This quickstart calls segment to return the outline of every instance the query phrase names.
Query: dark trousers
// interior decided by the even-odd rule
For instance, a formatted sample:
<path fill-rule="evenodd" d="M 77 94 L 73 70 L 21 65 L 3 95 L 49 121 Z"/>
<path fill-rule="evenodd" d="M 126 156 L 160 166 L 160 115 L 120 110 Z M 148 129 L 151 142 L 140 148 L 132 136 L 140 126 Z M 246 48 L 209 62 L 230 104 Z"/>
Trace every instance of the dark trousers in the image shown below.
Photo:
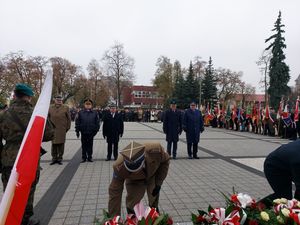
<path fill-rule="evenodd" d="M 82 136 L 81 134 L 82 151 L 82 159 L 84 160 L 88 159 L 92 159 L 93 149 L 93 137 L 94 139 L 93 135 L 89 134 L 83 134 Z"/>
<path fill-rule="evenodd" d="M 108 143 L 107 148 L 107 159 L 111 159 L 112 154 L 112 152 L 115 160 L 116 160 L 118 156 L 118 142 L 108 142 L 107 145 Z M 113 148 L 111 147 L 114 146 Z"/>
<path fill-rule="evenodd" d="M 29 219 L 34 213 L 33 209 L 34 195 L 36 188 L 37 182 L 38 184 L 40 174 L 40 170 L 37 170 L 35 179 L 31 186 L 30 191 L 24 213 L 21 225 L 27 225 L 29 221 Z M 5 191 L 11 173 L 12 167 L 3 167 L 2 170 L 2 174 L 3 190 Z"/>
<path fill-rule="evenodd" d="M 65 144 L 63 143 L 61 144 L 52 144 L 51 153 L 52 157 L 52 161 L 56 161 L 56 160 L 60 161 L 64 158 L 62 158 L 64 153 L 64 146 Z"/>
<path fill-rule="evenodd" d="M 192 157 L 197 157 L 198 147 L 198 143 L 188 143 L 187 146 L 188 155 L 189 157 L 194 156 Z M 192 148 L 193 146 L 193 150 L 192 152 Z"/>
<path fill-rule="evenodd" d="M 176 157 L 177 151 L 177 141 L 168 141 L 167 144 L 167 151 L 169 155 L 171 155 L 172 143 L 173 145 L 173 157 Z"/>

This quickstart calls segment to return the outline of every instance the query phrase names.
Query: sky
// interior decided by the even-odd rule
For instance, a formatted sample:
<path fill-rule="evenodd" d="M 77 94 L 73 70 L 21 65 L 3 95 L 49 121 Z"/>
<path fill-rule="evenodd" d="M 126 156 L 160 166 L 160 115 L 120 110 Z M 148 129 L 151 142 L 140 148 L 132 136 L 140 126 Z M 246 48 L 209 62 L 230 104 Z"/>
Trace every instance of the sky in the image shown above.
<path fill-rule="evenodd" d="M 116 41 L 123 44 L 127 54 L 135 59 L 135 84 L 144 85 L 150 85 L 155 73 L 157 59 L 162 55 L 170 58 L 172 62 L 178 59 L 183 67 L 188 67 L 189 63 L 195 56 L 199 56 L 206 62 L 211 55 L 215 68 L 224 68 L 243 72 L 242 80 L 256 87 L 257 92 L 262 92 L 259 88 L 259 82 L 262 77 L 256 62 L 266 47 L 265 39 L 273 34 L 272 30 L 280 9 L 282 13 L 282 22 L 285 26 L 285 35 L 287 47 L 284 51 L 286 55 L 286 62 L 289 66 L 291 79 L 289 85 L 294 85 L 294 81 L 300 73 L 300 0 L 294 0 L 188 0 L 0 0 L 0 58 L 8 53 L 22 50 L 27 54 L 35 56 L 40 55 L 48 57 L 60 56 L 65 58 L 85 69 L 92 58 L 100 60 L 106 50 L 110 48 Z"/>

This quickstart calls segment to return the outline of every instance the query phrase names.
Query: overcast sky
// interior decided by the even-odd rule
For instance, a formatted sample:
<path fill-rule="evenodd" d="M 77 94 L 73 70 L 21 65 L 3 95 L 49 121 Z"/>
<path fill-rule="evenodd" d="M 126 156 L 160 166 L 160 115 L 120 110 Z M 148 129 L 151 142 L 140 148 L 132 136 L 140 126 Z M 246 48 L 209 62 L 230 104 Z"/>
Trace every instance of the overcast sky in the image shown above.
<path fill-rule="evenodd" d="M 261 76 L 256 63 L 263 50 L 268 46 L 264 42 L 271 34 L 280 9 L 282 12 L 282 22 L 285 26 L 286 50 L 286 62 L 290 67 L 291 80 L 289 84 L 294 86 L 294 81 L 300 73 L 300 0 L 150 0 L 26 0 L 0 0 L 0 56 L 3 57 L 6 53 L 22 50 L 31 55 L 41 55 L 49 57 L 58 56 L 67 58 L 72 62 L 86 68 L 92 58 L 101 59 L 104 52 L 117 41 L 124 44 L 125 51 L 135 59 L 136 84 L 150 85 L 156 69 L 155 64 L 158 57 L 162 55 L 169 57 L 173 63 L 176 58 L 181 62 L 182 66 L 187 67 L 189 63 L 195 56 L 200 56 L 206 62 L 211 55 L 215 69 L 221 67 L 244 72 L 243 80 L 257 87 Z"/>

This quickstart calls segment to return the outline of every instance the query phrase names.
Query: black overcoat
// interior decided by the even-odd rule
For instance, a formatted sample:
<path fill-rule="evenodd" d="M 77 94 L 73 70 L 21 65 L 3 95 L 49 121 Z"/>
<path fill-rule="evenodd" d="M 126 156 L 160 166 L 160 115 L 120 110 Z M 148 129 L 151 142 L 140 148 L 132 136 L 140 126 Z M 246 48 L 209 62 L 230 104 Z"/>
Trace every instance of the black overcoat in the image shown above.
<path fill-rule="evenodd" d="M 179 138 L 180 133 L 181 135 L 182 129 L 182 119 L 181 112 L 177 110 L 174 111 L 170 109 L 163 113 L 164 116 L 163 121 L 163 130 L 166 135 L 166 141 L 171 142 L 178 142 Z"/>
<path fill-rule="evenodd" d="M 119 141 L 119 137 L 123 135 L 124 129 L 124 125 L 123 120 L 121 114 L 117 113 L 116 112 L 114 117 L 112 117 L 111 113 L 107 113 L 103 119 L 103 136 L 105 136 L 107 141 L 107 143 L 115 143 Z"/>

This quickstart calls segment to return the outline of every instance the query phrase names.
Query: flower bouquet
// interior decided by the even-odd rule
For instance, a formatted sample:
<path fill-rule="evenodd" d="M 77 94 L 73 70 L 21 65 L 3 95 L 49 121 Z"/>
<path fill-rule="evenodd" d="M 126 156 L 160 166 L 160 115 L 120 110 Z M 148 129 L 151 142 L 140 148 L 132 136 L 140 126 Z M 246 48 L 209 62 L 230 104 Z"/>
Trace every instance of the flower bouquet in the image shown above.
<path fill-rule="evenodd" d="M 256 201 L 247 194 L 240 193 L 236 194 L 231 195 L 230 198 L 225 195 L 224 196 L 226 200 L 226 204 L 225 208 L 213 208 L 209 206 L 207 211 L 198 210 L 198 214 L 192 214 L 192 221 L 194 225 L 261 225 L 276 225 L 280 224 L 295 225 L 300 225 L 300 202 L 295 199 L 289 200 L 283 198 L 279 199 L 275 199 L 272 206 L 268 208 L 262 203 Z"/>
<path fill-rule="evenodd" d="M 96 218 L 96 224 L 99 225 L 172 225 L 173 223 L 172 219 L 167 215 L 169 214 L 159 214 L 156 210 L 155 208 L 146 207 L 146 209 L 141 202 L 134 206 L 134 210 L 135 214 L 128 214 L 124 220 L 120 216 L 116 216 L 112 217 L 104 210 L 104 217 L 102 221 L 97 220 Z"/>

